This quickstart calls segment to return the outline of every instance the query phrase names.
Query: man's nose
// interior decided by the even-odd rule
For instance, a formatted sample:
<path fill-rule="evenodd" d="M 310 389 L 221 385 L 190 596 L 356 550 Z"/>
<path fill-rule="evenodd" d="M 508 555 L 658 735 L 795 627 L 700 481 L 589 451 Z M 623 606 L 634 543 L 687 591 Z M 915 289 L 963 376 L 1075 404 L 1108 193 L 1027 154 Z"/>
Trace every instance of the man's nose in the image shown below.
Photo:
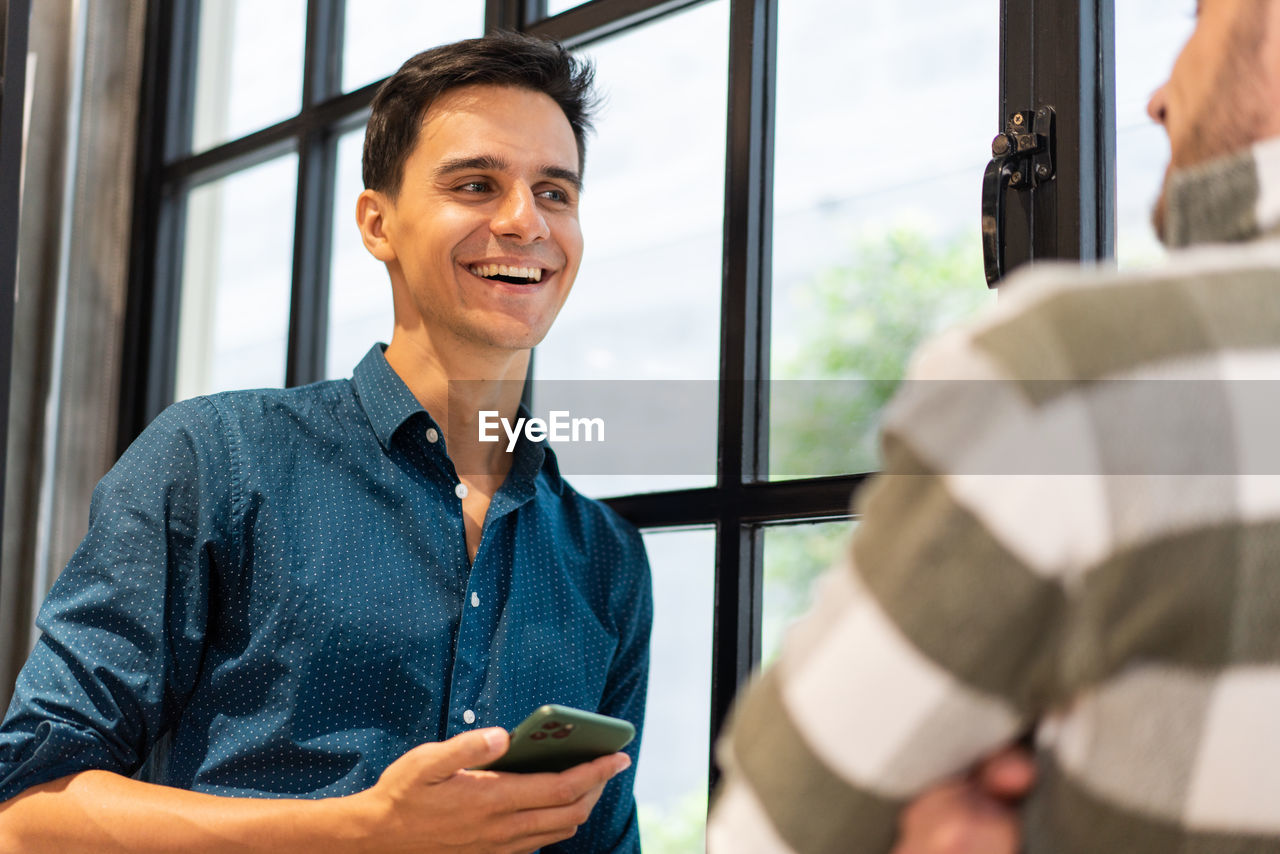
<path fill-rule="evenodd" d="M 1167 107 L 1166 92 L 1167 83 L 1158 88 L 1152 95 L 1147 106 L 1147 112 L 1153 121 L 1163 125 L 1165 121 Z"/>
<path fill-rule="evenodd" d="M 495 236 L 522 243 L 530 243 L 549 237 L 549 229 L 530 187 L 522 183 L 514 183 L 500 201 L 499 207 L 491 221 L 490 229 Z"/>

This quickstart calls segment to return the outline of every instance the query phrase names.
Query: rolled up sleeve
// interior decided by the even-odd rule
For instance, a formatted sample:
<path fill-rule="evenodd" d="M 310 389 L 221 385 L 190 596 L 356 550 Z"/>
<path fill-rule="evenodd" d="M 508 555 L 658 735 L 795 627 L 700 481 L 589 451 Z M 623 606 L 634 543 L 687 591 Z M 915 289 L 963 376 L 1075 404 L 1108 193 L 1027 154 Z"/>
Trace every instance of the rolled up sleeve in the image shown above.
<path fill-rule="evenodd" d="M 233 511 L 233 463 L 213 405 L 199 398 L 169 407 L 137 440 L 94 490 L 88 532 L 41 607 L 35 623 L 41 634 L 18 679 L 11 704 L 0 727 L 0 802 L 33 786 L 83 770 L 102 769 L 130 775 L 140 767 L 154 744 L 177 719 L 198 678 L 205 640 L 211 572 L 237 548 L 228 523 Z"/>

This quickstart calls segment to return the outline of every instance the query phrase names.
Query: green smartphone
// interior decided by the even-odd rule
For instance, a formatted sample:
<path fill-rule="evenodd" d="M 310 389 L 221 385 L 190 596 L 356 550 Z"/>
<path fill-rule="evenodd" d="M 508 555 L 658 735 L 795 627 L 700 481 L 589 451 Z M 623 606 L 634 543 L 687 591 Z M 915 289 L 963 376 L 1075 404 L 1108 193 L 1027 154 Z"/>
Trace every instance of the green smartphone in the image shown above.
<path fill-rule="evenodd" d="M 581 763 L 619 751 L 634 739 L 635 729 L 631 723 L 618 718 L 549 703 L 538 708 L 511 732 L 509 748 L 503 756 L 477 768 L 487 770 L 529 773 L 562 771 Z"/>

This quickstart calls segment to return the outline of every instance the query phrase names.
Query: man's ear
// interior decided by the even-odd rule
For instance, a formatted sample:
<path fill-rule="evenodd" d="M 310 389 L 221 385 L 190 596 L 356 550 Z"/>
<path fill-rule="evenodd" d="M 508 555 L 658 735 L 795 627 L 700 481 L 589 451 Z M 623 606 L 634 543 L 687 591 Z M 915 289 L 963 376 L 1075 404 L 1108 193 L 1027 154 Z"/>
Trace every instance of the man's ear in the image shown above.
<path fill-rule="evenodd" d="M 356 220 L 366 249 L 378 260 L 389 263 L 396 259 L 396 254 L 387 233 L 387 214 L 391 211 L 393 206 L 383 193 L 365 188 L 358 196 L 356 210 Z"/>

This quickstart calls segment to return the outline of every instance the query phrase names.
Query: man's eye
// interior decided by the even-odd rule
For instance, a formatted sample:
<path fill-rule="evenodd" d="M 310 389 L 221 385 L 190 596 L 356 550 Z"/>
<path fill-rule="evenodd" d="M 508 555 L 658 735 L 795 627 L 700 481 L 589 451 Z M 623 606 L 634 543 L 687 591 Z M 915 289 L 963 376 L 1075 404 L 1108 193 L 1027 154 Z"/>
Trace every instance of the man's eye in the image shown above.
<path fill-rule="evenodd" d="M 489 188 L 488 182 L 478 181 L 471 181 L 460 185 L 457 189 L 464 192 L 473 193 L 479 193 L 486 192 Z"/>
<path fill-rule="evenodd" d="M 538 194 L 552 201 L 560 203 L 568 203 L 569 197 L 565 191 L 557 189 L 547 189 L 542 191 Z"/>

